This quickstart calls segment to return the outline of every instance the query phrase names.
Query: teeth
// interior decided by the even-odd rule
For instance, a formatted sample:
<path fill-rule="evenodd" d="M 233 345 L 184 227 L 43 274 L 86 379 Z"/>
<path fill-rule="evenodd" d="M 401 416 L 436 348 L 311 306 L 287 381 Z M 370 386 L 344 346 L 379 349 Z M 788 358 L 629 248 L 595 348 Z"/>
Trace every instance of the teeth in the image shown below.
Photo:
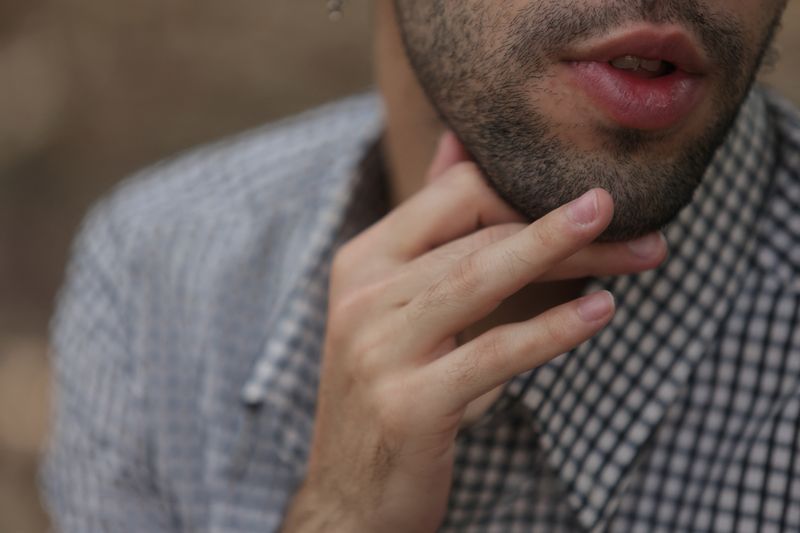
<path fill-rule="evenodd" d="M 628 55 L 613 59 L 610 63 L 616 68 L 627 70 L 636 70 L 639 68 L 641 60 L 635 56 Z"/>
<path fill-rule="evenodd" d="M 612 66 L 619 69 L 636 71 L 641 69 L 653 73 L 660 73 L 664 66 L 664 62 L 660 60 L 646 59 L 630 55 L 626 55 L 616 58 L 611 61 Z"/>
<path fill-rule="evenodd" d="M 647 71 L 655 73 L 661 71 L 663 65 L 663 61 L 659 60 L 648 60 L 642 59 L 640 62 L 640 68 Z"/>

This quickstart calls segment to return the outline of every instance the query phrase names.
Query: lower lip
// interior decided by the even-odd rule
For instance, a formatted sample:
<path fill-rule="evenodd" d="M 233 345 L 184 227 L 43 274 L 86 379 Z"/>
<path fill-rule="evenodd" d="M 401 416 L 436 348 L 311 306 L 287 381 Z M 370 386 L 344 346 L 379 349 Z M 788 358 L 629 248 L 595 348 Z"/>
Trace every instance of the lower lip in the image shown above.
<path fill-rule="evenodd" d="M 623 127 L 641 130 L 654 131 L 672 128 L 683 122 L 702 101 L 704 84 L 701 77 L 681 71 L 677 71 L 662 77 L 647 79 L 614 67 L 607 62 L 569 62 L 575 83 L 589 96 L 595 105 L 602 109 L 615 122 Z"/>

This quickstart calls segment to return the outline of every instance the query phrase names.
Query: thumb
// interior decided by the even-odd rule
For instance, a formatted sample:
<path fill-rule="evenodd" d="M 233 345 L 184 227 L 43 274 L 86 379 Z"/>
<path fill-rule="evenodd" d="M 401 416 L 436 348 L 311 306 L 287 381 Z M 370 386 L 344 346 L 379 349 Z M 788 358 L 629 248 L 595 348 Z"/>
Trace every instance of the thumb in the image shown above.
<path fill-rule="evenodd" d="M 470 161 L 471 157 L 459 139 L 451 130 L 447 130 L 441 137 L 434 157 L 429 168 L 426 178 L 426 183 L 431 183 L 435 181 L 453 166 L 461 162 Z"/>

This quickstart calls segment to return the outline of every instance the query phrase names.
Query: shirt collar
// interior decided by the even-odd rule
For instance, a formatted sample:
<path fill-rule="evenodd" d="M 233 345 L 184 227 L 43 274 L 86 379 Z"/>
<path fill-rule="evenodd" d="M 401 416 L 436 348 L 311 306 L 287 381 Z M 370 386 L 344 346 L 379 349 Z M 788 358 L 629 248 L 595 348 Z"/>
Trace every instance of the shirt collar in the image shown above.
<path fill-rule="evenodd" d="M 639 450 L 652 433 L 715 335 L 716 328 L 728 311 L 753 254 L 753 233 L 773 175 L 775 141 L 764 98 L 758 90 L 753 92 L 743 107 L 725 144 L 719 149 L 694 199 L 665 231 L 672 248 L 670 259 L 656 271 L 591 282 L 589 290 L 608 289 L 618 298 L 618 311 L 610 326 L 595 338 L 537 370 L 519 376 L 509 383 L 503 400 L 518 399 L 531 410 L 546 459 L 562 481 L 578 519 L 588 530 L 602 525 L 615 509 Z M 318 212 L 294 282 L 279 303 L 278 319 L 269 329 L 264 351 L 240 394 L 245 405 L 259 405 L 267 400 L 278 410 L 288 406 L 295 388 L 317 387 L 319 354 L 324 329 L 330 261 L 337 246 L 386 211 L 385 190 L 374 178 L 376 159 L 366 158 L 367 170 L 350 157 L 335 169 L 335 177 L 327 181 Z M 293 456 L 283 458 L 296 463 L 307 450 L 313 427 L 313 411 L 303 420 L 293 420 L 292 442 Z M 300 341 L 311 331 L 320 338 L 309 344 Z"/>
<path fill-rule="evenodd" d="M 384 214 L 388 206 L 388 191 L 383 168 L 383 156 L 379 141 L 379 129 L 370 127 L 358 152 L 342 157 L 343 161 L 331 168 L 331 174 L 314 194 L 320 197 L 313 204 L 318 210 L 304 234 L 303 255 L 294 265 L 295 275 L 293 283 L 276 301 L 276 320 L 269 326 L 263 352 L 240 394 L 242 403 L 247 406 L 259 406 L 266 401 L 281 405 L 292 397 L 292 387 L 316 387 L 318 378 L 317 367 L 318 353 L 313 353 L 316 343 L 300 342 L 310 331 L 314 333 L 320 345 L 326 319 L 327 292 L 331 261 L 337 248 Z M 299 353 L 298 346 L 303 346 L 305 353 Z"/>
<path fill-rule="evenodd" d="M 765 215 L 759 225 L 758 232 L 760 241 L 770 245 L 760 246 L 757 255 L 758 265 L 765 271 L 770 272 L 772 278 L 782 285 L 782 291 L 800 294 L 800 249 L 794 244 L 797 240 L 794 236 L 800 234 L 800 189 L 797 185 L 800 181 L 800 119 L 796 107 L 778 94 L 767 92 L 767 102 L 774 124 L 776 143 L 779 147 L 776 152 L 776 170 L 771 198 L 765 209 Z"/>
<path fill-rule="evenodd" d="M 640 448 L 648 439 L 704 354 L 729 310 L 753 258 L 757 223 L 774 174 L 774 135 L 763 95 L 754 90 L 741 110 L 729 136 L 715 156 L 693 200 L 665 230 L 672 255 L 658 270 L 593 282 L 588 290 L 609 289 L 617 298 L 618 310 L 612 322 L 600 335 L 546 365 L 513 380 L 507 387 L 507 397 L 516 395 L 531 411 L 547 461 L 567 489 L 568 500 L 581 524 L 589 530 L 600 527 L 615 511 Z"/>

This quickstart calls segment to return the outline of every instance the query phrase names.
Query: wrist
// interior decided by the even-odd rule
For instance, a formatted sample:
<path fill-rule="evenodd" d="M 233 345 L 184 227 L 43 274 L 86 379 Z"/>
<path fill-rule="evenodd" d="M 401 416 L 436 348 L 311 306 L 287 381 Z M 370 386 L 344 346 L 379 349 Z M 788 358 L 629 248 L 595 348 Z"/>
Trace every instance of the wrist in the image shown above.
<path fill-rule="evenodd" d="M 370 531 L 363 519 L 350 507 L 327 491 L 323 491 L 304 483 L 295 495 L 288 508 L 281 533 L 352 533 Z"/>

